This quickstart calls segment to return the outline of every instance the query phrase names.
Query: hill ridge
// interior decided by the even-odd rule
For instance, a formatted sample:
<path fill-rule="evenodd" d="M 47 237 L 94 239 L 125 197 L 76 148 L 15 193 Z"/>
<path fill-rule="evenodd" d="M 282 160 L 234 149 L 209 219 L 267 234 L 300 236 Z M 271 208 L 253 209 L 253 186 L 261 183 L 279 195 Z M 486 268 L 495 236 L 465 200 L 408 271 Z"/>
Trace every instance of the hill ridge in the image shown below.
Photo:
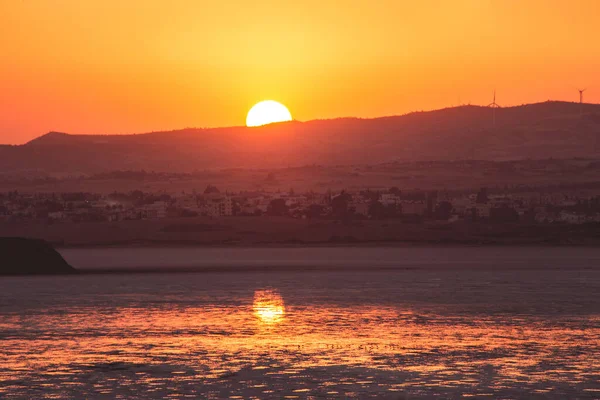
<path fill-rule="evenodd" d="M 496 109 L 495 124 L 492 109 L 482 106 L 466 105 L 430 111 L 419 111 L 402 115 L 373 118 L 339 118 L 301 122 L 295 121 L 258 127 L 190 128 L 141 134 L 113 135 L 86 135 L 50 132 L 23 145 L 0 148 L 0 168 L 4 173 L 31 172 L 54 174 L 88 174 L 118 170 L 149 170 L 183 172 L 203 169 L 236 168 L 273 168 L 314 164 L 327 165 L 339 165 L 366 164 L 393 161 L 450 160 L 477 159 L 498 161 L 531 158 L 600 157 L 600 105 L 551 101 Z"/>
<path fill-rule="evenodd" d="M 164 134 L 176 132 L 183 132 L 214 131 L 236 129 L 260 129 L 265 127 L 247 127 L 242 125 L 232 125 L 234 126 L 210 127 L 188 127 L 179 129 L 163 130 L 147 132 L 140 132 L 119 134 L 113 133 L 72 133 L 53 131 L 48 132 L 25 143 L 22 145 L 33 144 L 40 139 L 51 139 L 77 136 L 92 137 L 134 136 Z M 305 121 L 296 120 L 279 123 L 280 124 L 306 124 L 326 122 L 357 121 L 374 121 L 396 119 L 416 115 L 424 115 L 431 114 L 453 110 L 464 110 L 469 109 L 474 110 L 491 109 L 487 106 L 472 104 L 460 104 L 462 105 L 445 107 L 432 110 L 423 110 L 411 111 L 403 114 L 385 115 L 374 117 L 355 117 L 351 116 L 328 118 L 318 118 Z M 500 107 L 497 111 L 539 106 L 550 104 L 563 105 L 568 105 L 573 107 L 573 113 L 577 115 L 579 108 L 579 103 L 566 101 L 554 100 L 549 100 L 542 102 Z M 583 103 L 583 107 L 593 106 L 597 106 L 600 113 L 600 104 L 590 103 Z M 279 124 L 271 124 L 266 127 L 271 127 Z"/>
<path fill-rule="evenodd" d="M 320 118 L 304 121 L 296 120 L 269 125 L 261 127 L 248 127 L 240 125 L 236 126 L 212 127 L 188 127 L 179 129 L 165 130 L 119 134 L 109 134 L 98 133 L 94 134 L 76 133 L 71 133 L 55 131 L 50 131 L 27 142 L 22 145 L 35 144 L 41 139 L 45 140 L 69 137 L 120 137 L 174 133 L 231 130 L 243 130 L 247 129 L 258 130 L 280 125 L 291 124 L 305 124 L 329 122 L 356 121 L 363 121 L 374 122 L 384 120 L 400 119 L 406 117 L 428 115 L 444 112 L 466 110 L 491 110 L 488 106 L 469 104 L 461 104 L 463 105 L 452 106 L 429 110 L 418 110 L 409 112 L 402 114 L 386 115 L 374 117 L 362 117 L 346 116 L 330 118 Z M 571 107 L 574 115 L 579 113 L 580 103 L 555 100 L 546 100 L 548 101 L 500 107 L 497 112 L 549 105 L 560 105 Z M 598 112 L 600 112 L 600 104 L 590 103 L 583 103 L 582 106 L 586 108 L 593 107 L 598 107 Z"/>

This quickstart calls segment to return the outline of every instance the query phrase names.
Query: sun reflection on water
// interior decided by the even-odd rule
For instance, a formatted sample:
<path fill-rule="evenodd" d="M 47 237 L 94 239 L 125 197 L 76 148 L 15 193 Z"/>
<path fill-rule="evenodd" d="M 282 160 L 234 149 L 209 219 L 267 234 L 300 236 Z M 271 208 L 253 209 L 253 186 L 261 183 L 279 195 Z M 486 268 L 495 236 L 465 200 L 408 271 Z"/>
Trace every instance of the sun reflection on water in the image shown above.
<path fill-rule="evenodd" d="M 269 325 L 275 324 L 281 322 L 285 317 L 285 307 L 283 299 L 279 293 L 275 290 L 269 289 L 263 290 L 256 290 L 254 294 L 253 307 L 254 313 L 255 315 L 261 323 Z"/>
<path fill-rule="evenodd" d="M 51 304 L 38 294 L 53 286 L 42 280 L 31 281 L 30 302 L 22 295 L 18 303 L 5 300 L 21 295 L 11 285 L 0 282 L 0 399 L 38 398 L 42 390 L 50 398 L 123 398 L 134 392 L 146 392 L 157 398 L 354 398 L 436 397 L 453 398 L 463 397 L 528 398 L 526 394 L 557 398 L 598 398 L 600 327 L 596 303 L 590 303 L 587 313 L 560 312 L 541 314 L 527 312 L 478 312 L 479 304 L 445 305 L 407 301 L 391 283 L 376 296 L 356 284 L 334 282 L 325 286 L 289 279 L 256 283 L 260 290 L 250 291 L 244 281 L 234 289 L 220 287 L 209 281 L 196 292 L 181 289 L 188 280 L 208 277 L 177 275 L 166 289 L 157 276 L 150 276 L 137 287 L 131 282 L 118 293 L 113 292 L 122 281 L 107 280 L 96 295 L 66 296 L 68 285 Z M 430 290 L 430 285 L 417 281 L 403 286 L 413 297 Z M 503 311 L 512 303 L 504 295 L 499 305 Z M 539 308 L 541 303 L 533 297 L 521 297 L 520 301 L 529 300 Z M 378 279 L 392 279 L 387 274 Z M 496 305 L 486 303 L 488 310 Z"/>

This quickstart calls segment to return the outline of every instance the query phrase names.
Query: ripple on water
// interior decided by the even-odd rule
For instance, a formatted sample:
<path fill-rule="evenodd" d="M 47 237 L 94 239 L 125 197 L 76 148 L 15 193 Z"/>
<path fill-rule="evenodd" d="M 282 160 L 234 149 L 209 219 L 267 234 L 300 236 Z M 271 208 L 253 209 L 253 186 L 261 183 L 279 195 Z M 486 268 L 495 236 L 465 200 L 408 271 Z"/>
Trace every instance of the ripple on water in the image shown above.
<path fill-rule="evenodd" d="M 37 398 L 43 392 L 50 398 L 268 398 L 409 398 L 443 393 L 450 397 L 567 398 L 598 398 L 600 367 L 595 355 L 600 354 L 600 319 L 594 306 L 588 312 L 573 312 L 589 306 L 578 293 L 570 296 L 541 280 L 538 300 L 529 294 L 519 300 L 512 297 L 519 287 L 536 288 L 532 279 L 505 281 L 502 286 L 510 288 L 511 296 L 492 295 L 491 312 L 481 312 L 482 302 L 456 304 L 456 296 L 444 297 L 444 293 L 460 287 L 460 282 L 436 278 L 437 300 L 423 301 L 431 287 L 424 276 L 384 274 L 356 278 L 299 274 L 263 277 L 264 285 L 255 277 L 239 276 L 225 283 L 222 276 L 190 275 L 118 278 L 130 280 L 127 293 L 114 293 L 114 277 L 100 278 L 99 283 L 79 280 L 76 293 L 69 285 L 61 295 L 59 280 L 49 289 L 41 281 L 36 293 L 45 299 L 47 290 L 54 292 L 55 302 L 23 300 L 37 305 L 18 308 L 20 292 L 0 284 L 0 296 L 11 296 L 15 301 L 0 311 L 0 398 Z M 569 288 L 590 295 L 600 288 L 599 274 L 589 271 L 589 279 Z M 368 302 L 356 297 L 365 285 L 377 289 L 366 293 Z M 544 302 L 559 300 L 576 304 L 544 307 Z M 511 307 L 514 301 L 529 303 L 525 306 Z M 191 289 L 180 293 L 182 281 Z M 480 285 L 490 285 L 488 275 Z M 546 313 L 529 312 L 532 307 Z M 91 284 L 94 294 L 87 293 Z"/>

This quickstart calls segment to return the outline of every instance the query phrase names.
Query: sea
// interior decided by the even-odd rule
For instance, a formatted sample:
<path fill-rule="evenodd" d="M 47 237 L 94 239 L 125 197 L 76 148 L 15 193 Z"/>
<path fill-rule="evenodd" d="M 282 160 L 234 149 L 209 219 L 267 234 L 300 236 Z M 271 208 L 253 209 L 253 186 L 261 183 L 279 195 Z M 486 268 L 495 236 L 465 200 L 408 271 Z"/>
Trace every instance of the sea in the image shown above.
<path fill-rule="evenodd" d="M 600 249 L 583 247 L 480 247 L 160 248 L 130 248 L 61 249 L 64 258 L 83 273 L 69 276 L 0 277 L 0 399 L 442 399 L 465 398 L 518 399 L 600 399 Z"/>

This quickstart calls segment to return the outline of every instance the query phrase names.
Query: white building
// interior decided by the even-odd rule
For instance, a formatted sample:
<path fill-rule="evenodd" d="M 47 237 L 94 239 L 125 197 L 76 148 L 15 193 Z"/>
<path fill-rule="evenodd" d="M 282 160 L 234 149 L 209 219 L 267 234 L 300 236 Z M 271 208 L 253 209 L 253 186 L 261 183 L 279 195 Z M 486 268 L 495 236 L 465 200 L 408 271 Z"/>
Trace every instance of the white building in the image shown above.
<path fill-rule="evenodd" d="M 571 224 L 582 224 L 586 222 L 588 222 L 588 217 L 587 219 L 586 215 L 573 213 L 574 212 L 561 211 L 559 215 L 559 220 L 566 223 Z"/>
<path fill-rule="evenodd" d="M 556 219 L 554 215 L 546 212 L 546 211 L 535 212 L 535 222 L 540 223 L 551 223 L 555 222 Z"/>
<path fill-rule="evenodd" d="M 49 212 L 47 217 L 53 220 L 63 220 L 67 218 L 67 216 L 65 212 L 63 211 L 58 211 L 54 212 Z"/>
<path fill-rule="evenodd" d="M 354 210 L 355 214 L 366 216 L 368 216 L 369 212 L 369 203 L 362 201 L 353 201 L 349 206 L 350 208 Z"/>
<path fill-rule="evenodd" d="M 216 193 L 215 193 L 204 196 L 204 202 L 201 208 L 203 214 L 213 217 L 228 216 L 233 215 L 233 206 L 231 197 Z"/>
<path fill-rule="evenodd" d="M 475 204 L 473 200 L 467 197 L 459 197 L 461 198 L 456 198 L 451 201 L 451 203 L 455 212 L 460 215 L 464 215 L 466 214 L 468 210 L 472 209 L 474 205 Z"/>
<path fill-rule="evenodd" d="M 389 193 L 385 194 L 381 194 L 380 201 L 384 206 L 396 205 L 400 203 L 400 201 L 399 197 L 394 194 L 390 194 Z"/>
<path fill-rule="evenodd" d="M 201 214 L 203 210 L 199 203 L 196 195 L 187 195 L 177 198 L 176 202 L 176 206 L 184 210 L 196 213 Z"/>
<path fill-rule="evenodd" d="M 167 203 L 163 201 L 158 201 L 153 203 L 145 205 L 141 207 L 141 212 L 143 217 L 149 219 L 161 218 L 165 218 L 167 214 Z"/>
<path fill-rule="evenodd" d="M 511 197 L 509 196 L 499 196 L 494 195 L 490 196 L 490 201 L 493 208 L 510 207 L 514 206 L 513 205 L 513 201 Z"/>
<path fill-rule="evenodd" d="M 282 197 L 285 201 L 287 206 L 290 207 L 297 206 L 306 206 L 308 202 L 306 197 L 301 195 L 296 195 L 292 196 L 288 195 L 289 196 L 282 196 Z"/>
<path fill-rule="evenodd" d="M 489 218 L 490 214 L 491 206 L 490 204 L 476 203 L 473 208 L 474 208 L 475 212 L 476 215 L 481 218 Z"/>
<path fill-rule="evenodd" d="M 427 207 L 426 203 L 423 201 L 403 201 L 399 203 L 401 206 L 402 214 L 419 215 L 424 215 L 426 211 Z"/>

